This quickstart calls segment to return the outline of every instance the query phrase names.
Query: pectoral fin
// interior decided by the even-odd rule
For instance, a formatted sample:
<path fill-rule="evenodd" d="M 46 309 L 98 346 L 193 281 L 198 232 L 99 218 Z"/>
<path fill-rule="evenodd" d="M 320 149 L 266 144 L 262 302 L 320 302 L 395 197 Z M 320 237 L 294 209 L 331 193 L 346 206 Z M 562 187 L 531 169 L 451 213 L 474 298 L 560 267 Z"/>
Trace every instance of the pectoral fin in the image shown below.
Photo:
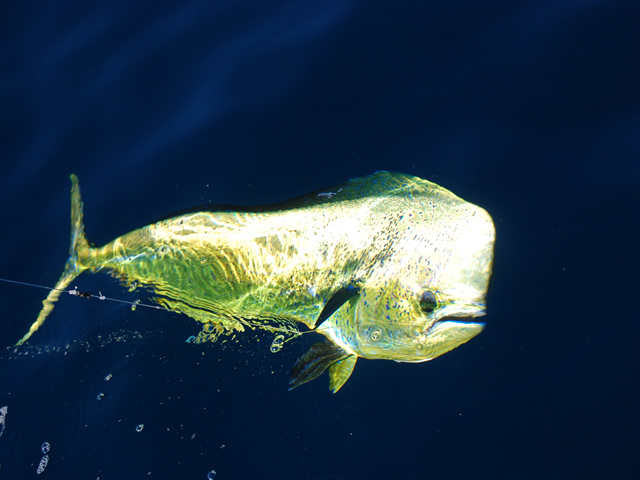
<path fill-rule="evenodd" d="M 331 342 L 321 342 L 312 345 L 308 351 L 297 360 L 292 369 L 289 389 L 291 390 L 316 378 L 329 368 L 330 380 L 330 389 L 335 393 L 342 387 L 351 374 L 356 362 L 357 356 L 348 354 L 345 350 Z"/>
<path fill-rule="evenodd" d="M 349 285 L 337 290 L 326 303 L 316 321 L 315 328 L 317 328 L 334 313 L 345 303 L 359 294 L 360 290 L 357 286 Z"/>

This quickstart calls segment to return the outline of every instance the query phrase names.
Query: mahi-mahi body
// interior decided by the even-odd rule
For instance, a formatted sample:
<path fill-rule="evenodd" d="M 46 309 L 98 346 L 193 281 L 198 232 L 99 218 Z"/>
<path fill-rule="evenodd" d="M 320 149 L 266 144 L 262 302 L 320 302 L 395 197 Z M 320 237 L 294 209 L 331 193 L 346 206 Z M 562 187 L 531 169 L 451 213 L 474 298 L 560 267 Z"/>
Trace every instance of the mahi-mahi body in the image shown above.
<path fill-rule="evenodd" d="M 331 390 L 336 393 L 351 375 L 358 357 L 413 362 L 427 361 L 453 349 L 477 335 L 485 326 L 474 319 L 485 314 L 485 298 L 491 274 L 495 233 L 492 219 L 485 210 L 465 201 L 434 183 L 412 176 L 382 171 L 287 202 L 250 212 L 203 210 L 159 221 L 126 234 L 101 247 L 91 247 L 84 234 L 83 209 L 77 176 L 71 175 L 71 253 L 59 282 L 46 298 L 38 318 L 18 344 L 25 342 L 43 323 L 60 295 L 82 271 L 107 271 L 129 286 L 144 286 L 153 290 L 157 304 L 203 323 L 203 329 L 196 341 L 215 340 L 219 335 L 254 327 L 276 332 L 296 332 L 299 323 L 325 336 L 327 341 L 314 344 L 294 365 L 290 383 L 291 389 L 315 378 L 328 368 Z"/>

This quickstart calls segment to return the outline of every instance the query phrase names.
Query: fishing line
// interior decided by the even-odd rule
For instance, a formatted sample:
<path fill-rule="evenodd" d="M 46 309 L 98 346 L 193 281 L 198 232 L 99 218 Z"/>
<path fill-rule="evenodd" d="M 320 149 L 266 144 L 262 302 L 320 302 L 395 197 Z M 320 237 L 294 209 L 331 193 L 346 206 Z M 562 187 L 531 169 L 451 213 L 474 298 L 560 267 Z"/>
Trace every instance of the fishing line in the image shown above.
<path fill-rule="evenodd" d="M 171 312 L 171 310 L 161 306 L 142 303 L 138 300 L 130 301 L 114 298 L 103 296 L 100 291 L 98 295 L 96 295 L 91 292 L 80 291 L 77 286 L 69 290 L 58 289 L 51 287 L 25 282 L 1 278 L 0 281 L 20 285 L 44 289 L 51 291 L 58 290 L 56 291 L 66 292 L 71 295 L 84 298 L 91 299 L 91 298 L 130 305 L 134 309 L 139 306 L 144 307 Z"/>
<path fill-rule="evenodd" d="M 79 290 L 77 286 L 72 289 L 67 290 L 26 282 L 8 279 L 0 277 L 0 281 L 7 283 L 43 289 L 51 291 L 56 290 L 77 297 L 89 299 L 95 299 L 129 305 L 134 310 L 138 307 L 143 307 L 174 313 L 173 311 L 163 306 L 143 303 L 138 299 L 131 301 L 105 296 L 99 291 L 97 295 L 91 292 Z M 294 328 L 268 326 L 268 329 L 262 324 L 243 319 L 242 318 L 241 322 L 248 326 L 275 332 L 280 332 L 292 335 L 291 338 L 283 339 L 283 344 L 304 334 L 313 333 L 317 333 L 322 328 L 302 332 Z"/>
<path fill-rule="evenodd" d="M 312 428 L 311 432 L 305 441 L 302 448 L 301 453 L 301 459 L 302 465 L 308 480 L 312 480 L 305 462 L 305 453 L 307 449 L 307 445 L 314 435 L 320 419 L 321 415 L 321 411 L 319 405 L 316 400 L 313 394 L 311 387 L 311 383 L 309 381 L 308 386 L 308 391 L 311 398 L 316 408 L 317 413 L 316 415 L 316 419 Z"/>
<path fill-rule="evenodd" d="M 309 442 L 315 433 L 318 424 L 320 419 L 321 413 L 319 405 L 316 400 L 313 394 L 311 387 L 311 382 L 307 383 L 309 396 L 310 396 L 316 409 L 316 418 L 312 428 L 311 432 L 304 442 L 300 453 L 302 466 L 306 476 L 307 480 L 311 480 L 305 461 L 305 453 Z M 307 349 L 303 336 L 302 340 L 303 354 Z"/>

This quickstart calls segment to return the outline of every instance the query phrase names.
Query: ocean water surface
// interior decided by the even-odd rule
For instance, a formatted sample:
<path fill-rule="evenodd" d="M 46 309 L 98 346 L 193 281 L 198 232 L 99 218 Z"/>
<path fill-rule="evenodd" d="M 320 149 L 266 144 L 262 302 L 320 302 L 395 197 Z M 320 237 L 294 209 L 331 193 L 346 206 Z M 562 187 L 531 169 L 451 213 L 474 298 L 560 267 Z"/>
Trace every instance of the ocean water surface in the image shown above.
<path fill-rule="evenodd" d="M 485 331 L 470 342 L 431 362 L 416 364 L 361 360 L 339 394 L 330 394 L 326 375 L 289 393 L 289 368 L 315 339 L 309 334 L 272 354 L 270 335 L 250 331 L 231 341 L 200 345 L 184 342 L 201 328 L 187 316 L 114 302 L 62 296 L 46 323 L 22 348 L 13 347 L 37 317 L 47 290 L 0 282 L 0 479 L 48 478 L 263 479 L 291 480 L 638 478 L 638 393 L 637 248 L 640 190 L 640 73 L 637 61 L 639 5 L 627 1 L 415 2 L 311 1 L 63 2 L 52 4 L 17 2 L 0 7 L 1 246 L 0 277 L 50 287 L 56 283 L 68 255 L 70 173 L 78 174 L 84 198 L 86 234 L 97 245 L 184 208 L 212 204 L 257 205 L 281 201 L 384 168 L 432 180 L 491 212 L 497 228 L 496 257 Z M 79 289 L 126 301 L 149 301 L 147 292 L 129 292 L 108 275 L 86 273 L 74 283 Z"/>

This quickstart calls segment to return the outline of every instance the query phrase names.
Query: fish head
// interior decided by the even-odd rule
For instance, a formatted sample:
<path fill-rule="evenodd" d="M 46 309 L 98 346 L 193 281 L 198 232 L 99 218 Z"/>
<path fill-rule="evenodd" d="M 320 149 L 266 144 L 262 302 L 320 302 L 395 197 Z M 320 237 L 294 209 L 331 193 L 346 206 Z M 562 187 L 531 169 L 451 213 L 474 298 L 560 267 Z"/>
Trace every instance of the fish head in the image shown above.
<path fill-rule="evenodd" d="M 443 354 L 468 341 L 483 330 L 485 324 L 476 320 L 485 314 L 485 305 L 481 302 L 465 303 L 448 299 L 442 292 L 432 289 L 424 289 L 417 291 L 404 287 L 399 281 L 385 288 L 367 292 L 363 290 L 363 300 L 357 304 L 355 310 L 352 348 L 360 357 L 372 359 L 386 359 L 401 362 L 421 362 L 430 360 Z"/>
<path fill-rule="evenodd" d="M 372 359 L 388 359 L 403 362 L 424 362 L 439 356 L 468 341 L 483 330 L 484 324 L 476 320 L 485 314 L 485 298 L 491 274 L 495 233 L 492 219 L 482 208 L 466 203 L 463 209 L 439 222 L 430 222 L 421 233 L 418 223 L 409 228 L 411 241 L 399 239 L 391 254 L 363 284 L 359 296 L 345 308 L 337 312 L 341 318 L 337 322 L 341 327 L 337 337 L 359 356 Z"/>

